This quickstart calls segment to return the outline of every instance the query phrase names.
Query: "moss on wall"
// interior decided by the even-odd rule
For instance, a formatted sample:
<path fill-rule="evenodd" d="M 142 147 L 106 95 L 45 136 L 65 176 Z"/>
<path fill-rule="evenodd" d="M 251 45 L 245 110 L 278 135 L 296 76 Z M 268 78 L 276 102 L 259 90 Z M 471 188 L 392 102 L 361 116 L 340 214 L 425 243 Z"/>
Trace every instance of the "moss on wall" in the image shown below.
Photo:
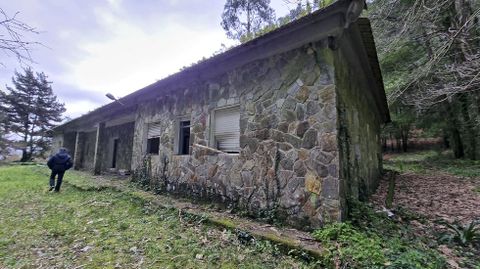
<path fill-rule="evenodd" d="M 347 204 L 349 200 L 364 200 L 376 189 L 381 173 L 381 147 L 379 138 L 381 122 L 380 112 L 376 105 L 371 93 L 372 90 L 364 69 L 369 68 L 368 64 L 361 64 L 358 59 L 347 58 L 346 53 L 349 48 L 342 45 L 335 53 L 335 77 L 337 92 L 338 134 L 338 139 L 340 158 L 340 183 L 342 198 L 342 203 Z M 347 213 L 348 206 L 344 206 L 344 213 Z"/>
<path fill-rule="evenodd" d="M 339 169 L 336 138 L 336 103 L 333 67 L 325 57 L 326 43 L 319 42 L 314 44 L 251 63 L 208 81 L 200 80 L 190 84 L 179 84 L 169 88 L 167 93 L 139 107 L 136 118 L 133 161 L 133 168 L 143 175 L 146 153 L 146 134 L 149 123 L 160 122 L 162 132 L 159 155 L 146 156 L 150 161 L 151 179 L 147 182 L 151 188 L 201 199 L 218 201 L 254 216 L 269 219 L 283 220 L 295 226 L 316 227 L 325 222 L 340 219 L 340 209 L 338 175 Z M 192 147 L 192 155 L 176 155 L 176 139 L 179 120 L 187 118 L 191 123 L 191 137 L 194 145 L 214 147 L 211 138 L 211 117 L 216 109 L 238 104 L 240 112 L 240 153 L 235 155 L 220 153 L 196 146 Z"/>

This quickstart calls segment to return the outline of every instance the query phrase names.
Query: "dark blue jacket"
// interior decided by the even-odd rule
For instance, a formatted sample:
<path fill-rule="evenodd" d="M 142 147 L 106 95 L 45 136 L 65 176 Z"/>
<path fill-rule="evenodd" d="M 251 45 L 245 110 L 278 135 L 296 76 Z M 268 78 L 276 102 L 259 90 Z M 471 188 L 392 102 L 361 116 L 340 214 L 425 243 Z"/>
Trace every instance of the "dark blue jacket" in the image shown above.
<path fill-rule="evenodd" d="M 70 155 L 66 153 L 57 153 L 48 160 L 47 164 L 50 169 L 54 171 L 63 172 L 71 168 L 73 165 Z"/>

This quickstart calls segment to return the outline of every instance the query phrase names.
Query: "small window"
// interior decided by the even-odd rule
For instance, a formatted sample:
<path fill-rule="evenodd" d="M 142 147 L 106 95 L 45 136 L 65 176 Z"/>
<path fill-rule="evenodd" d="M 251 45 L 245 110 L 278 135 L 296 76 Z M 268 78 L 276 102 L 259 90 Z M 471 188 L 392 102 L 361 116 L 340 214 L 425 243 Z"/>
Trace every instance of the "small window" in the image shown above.
<path fill-rule="evenodd" d="M 159 153 L 160 138 L 160 133 L 161 127 L 160 123 L 150 123 L 149 125 L 148 123 L 147 143 L 147 153 L 149 154 L 153 154 L 158 155 Z"/>
<path fill-rule="evenodd" d="M 153 154 L 158 155 L 159 153 L 159 147 L 160 141 L 159 137 L 155 137 L 157 138 L 149 138 L 147 141 L 147 153 L 149 154 Z"/>
<path fill-rule="evenodd" d="M 179 126 L 179 145 L 178 154 L 183 155 L 187 155 L 189 154 L 190 142 L 190 121 L 180 121 Z"/>
<path fill-rule="evenodd" d="M 240 149 L 240 117 L 239 106 L 231 108 L 216 110 L 214 116 L 214 124 L 213 128 L 214 142 L 217 149 L 229 153 L 238 153 Z"/>

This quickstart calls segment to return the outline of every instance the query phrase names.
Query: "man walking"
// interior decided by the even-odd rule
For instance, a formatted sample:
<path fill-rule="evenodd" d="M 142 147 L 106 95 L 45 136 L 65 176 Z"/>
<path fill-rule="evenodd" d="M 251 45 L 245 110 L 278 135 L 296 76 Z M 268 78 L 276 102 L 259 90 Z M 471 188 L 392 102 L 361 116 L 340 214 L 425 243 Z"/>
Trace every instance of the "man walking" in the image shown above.
<path fill-rule="evenodd" d="M 54 191 L 59 193 L 62 182 L 65 171 L 71 168 L 73 165 L 70 155 L 67 153 L 67 149 L 63 148 L 60 148 L 57 153 L 48 160 L 47 165 L 51 170 L 50 183 L 50 187 L 49 191 Z M 56 185 L 55 182 L 55 177 L 58 175 Z"/>

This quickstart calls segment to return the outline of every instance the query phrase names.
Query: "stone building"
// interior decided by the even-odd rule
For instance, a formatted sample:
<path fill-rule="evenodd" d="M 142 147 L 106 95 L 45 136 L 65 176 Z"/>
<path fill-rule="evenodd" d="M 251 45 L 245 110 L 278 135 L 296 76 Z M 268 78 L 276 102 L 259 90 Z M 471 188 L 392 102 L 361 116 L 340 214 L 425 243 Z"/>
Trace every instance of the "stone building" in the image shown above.
<path fill-rule="evenodd" d="M 357 17 L 363 7 L 363 0 L 339 0 L 333 4 L 260 37 L 197 64 L 100 108 L 60 126 L 55 129 L 54 145 L 67 147 L 74 157 L 75 168 L 91 170 L 97 173 L 114 170 L 129 170 L 136 179 L 145 182 L 159 192 L 168 192 L 222 203 L 259 217 L 273 216 L 295 226 L 316 227 L 326 222 L 341 220 L 348 207 L 348 201 L 365 198 L 375 189 L 381 172 L 381 149 L 379 139 L 380 126 L 390 119 L 369 19 Z"/>

